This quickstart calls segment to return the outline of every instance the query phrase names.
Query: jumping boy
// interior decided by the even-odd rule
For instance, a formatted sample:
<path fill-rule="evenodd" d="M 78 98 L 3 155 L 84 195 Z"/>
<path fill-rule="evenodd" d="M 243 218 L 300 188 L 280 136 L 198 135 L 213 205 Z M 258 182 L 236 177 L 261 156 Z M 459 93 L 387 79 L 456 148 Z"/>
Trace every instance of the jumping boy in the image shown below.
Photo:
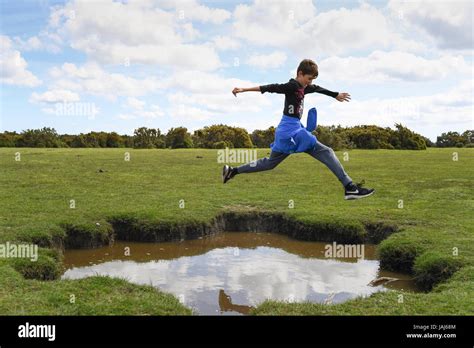
<path fill-rule="evenodd" d="M 308 124 L 305 129 L 300 121 L 303 114 L 304 95 L 315 92 L 330 96 L 341 102 L 350 101 L 350 94 L 334 92 L 312 84 L 313 79 L 318 77 L 318 65 L 310 59 L 305 59 L 298 65 L 296 78 L 284 84 L 272 84 L 248 88 L 234 88 L 232 92 L 237 98 L 237 93 L 252 91 L 285 94 L 285 102 L 282 118 L 275 132 L 275 139 L 271 146 L 271 156 L 237 167 L 232 167 L 225 165 L 223 169 L 223 182 L 225 183 L 238 174 L 249 173 L 270 170 L 274 168 L 292 153 L 305 152 L 326 165 L 335 175 L 345 188 L 345 200 L 362 198 L 373 194 L 374 190 L 365 188 L 360 184 L 354 184 L 341 165 L 333 150 L 319 142 L 314 135 L 310 133 L 316 126 L 316 110 L 311 108 L 308 118 Z"/>

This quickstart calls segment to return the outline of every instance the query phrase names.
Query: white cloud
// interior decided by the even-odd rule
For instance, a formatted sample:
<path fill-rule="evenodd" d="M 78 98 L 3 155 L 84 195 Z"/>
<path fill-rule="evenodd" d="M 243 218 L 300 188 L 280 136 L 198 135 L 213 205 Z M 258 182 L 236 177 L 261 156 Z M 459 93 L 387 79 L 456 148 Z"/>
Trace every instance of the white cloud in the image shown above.
<path fill-rule="evenodd" d="M 127 100 L 127 105 L 132 108 L 138 110 L 143 110 L 143 108 L 146 103 L 143 101 L 136 98 L 132 98 L 130 96 Z"/>
<path fill-rule="evenodd" d="M 39 103 L 47 103 L 68 102 L 76 102 L 80 100 L 79 94 L 66 90 L 50 90 L 40 94 L 35 92 L 31 94 L 30 102 Z"/>
<path fill-rule="evenodd" d="M 146 118 L 150 118 L 152 119 L 164 116 L 166 114 L 165 113 L 159 105 L 153 104 L 152 104 L 148 110 L 138 111 L 137 110 L 136 115 Z"/>
<path fill-rule="evenodd" d="M 333 102 L 327 105 L 328 110 L 324 111 L 324 106 L 318 116 L 318 123 L 323 125 L 340 124 L 344 126 L 351 126 L 363 124 L 373 124 L 384 127 L 393 127 L 395 123 L 401 123 L 413 130 L 434 140 L 437 135 L 450 130 L 462 131 L 468 129 L 472 129 L 474 125 L 472 102 L 474 80 L 467 80 L 462 82 L 456 87 L 441 93 L 423 96 L 389 98 L 385 99 L 376 98 L 360 101 L 354 99 L 349 103 Z"/>
<path fill-rule="evenodd" d="M 229 36 L 224 36 L 218 35 L 220 36 L 215 36 L 212 40 L 216 48 L 223 51 L 226 50 L 235 50 L 242 46 L 241 45 L 239 41 Z"/>
<path fill-rule="evenodd" d="M 138 118 L 135 115 L 131 114 L 122 113 L 118 115 L 117 114 L 117 118 L 124 120 L 132 120 Z"/>
<path fill-rule="evenodd" d="M 231 92 L 234 87 L 248 87 L 258 85 L 254 82 L 232 78 L 224 78 L 216 74 L 194 71 L 179 71 L 163 82 L 167 89 L 172 88 L 178 91 L 167 95 L 168 100 L 173 106 L 173 110 L 180 105 L 190 107 L 196 106 L 209 112 L 204 114 L 208 116 L 227 115 L 230 113 L 237 113 L 260 112 L 264 107 L 272 105 L 268 98 L 262 97 L 260 93 L 254 92 L 249 92 L 236 98 Z"/>
<path fill-rule="evenodd" d="M 100 113 L 100 109 L 94 103 L 88 102 L 80 102 L 80 98 L 79 94 L 68 90 L 57 89 L 53 89 L 42 93 L 38 93 L 34 92 L 29 99 L 29 103 L 40 104 L 42 113 L 59 116 L 87 116 L 88 120 L 93 120 Z"/>
<path fill-rule="evenodd" d="M 105 42 L 95 37 L 91 37 L 80 41 L 75 41 L 74 48 L 78 49 L 87 53 L 90 57 L 103 64 L 116 64 L 123 65 L 126 61 L 130 64 L 149 64 L 154 65 L 169 66 L 177 68 L 198 69 L 205 71 L 211 71 L 220 68 L 222 64 L 217 53 L 211 44 L 171 44 L 165 45 L 143 44 L 139 44 L 132 46 L 118 42 L 112 43 Z"/>
<path fill-rule="evenodd" d="M 460 74 L 464 75 L 471 74 L 471 68 L 466 62 L 462 56 L 444 55 L 436 59 L 428 59 L 408 53 L 397 51 L 386 52 L 382 51 L 375 51 L 365 57 L 339 57 L 333 56 L 325 59 L 319 62 L 320 71 L 324 71 L 327 80 L 354 81 L 369 81 L 372 83 L 401 80 L 406 81 L 419 81 L 440 80 L 454 74 Z"/>
<path fill-rule="evenodd" d="M 304 41 L 310 37 L 302 30 L 301 24 L 309 20 L 315 13 L 315 8 L 310 0 L 306 1 L 282 1 L 272 2 L 270 7 L 267 1 L 256 0 L 253 4 L 249 5 L 243 4 L 236 6 L 233 15 L 234 20 L 233 25 L 233 31 L 236 37 L 240 38 L 257 45 L 266 45 L 278 47 L 286 47 L 290 49 L 297 47 Z"/>
<path fill-rule="evenodd" d="M 154 119 L 159 117 L 164 116 L 164 112 L 158 104 L 152 104 L 148 109 L 146 106 L 146 102 L 137 98 L 131 98 L 129 97 L 125 106 L 130 109 L 127 113 L 120 113 L 117 117 L 124 120 L 128 120 L 140 118 L 150 119 Z"/>
<path fill-rule="evenodd" d="M 127 97 L 125 107 L 130 109 L 126 112 L 122 112 L 117 116 L 122 119 L 145 118 L 156 118 L 168 113 L 184 119 L 204 120 L 218 115 L 222 116 L 231 113 L 243 113 L 258 112 L 271 104 L 268 98 L 264 98 L 258 93 L 248 93 L 243 97 L 235 98 L 231 92 L 234 87 L 241 86 L 253 86 L 257 83 L 245 80 L 230 78 L 224 78 L 217 74 L 193 70 L 184 70 L 176 72 L 163 79 L 152 77 L 141 79 L 137 79 L 120 74 L 106 72 L 97 63 L 88 63 L 80 66 L 70 63 L 65 63 L 60 67 L 56 67 L 50 70 L 51 81 L 50 88 L 55 90 L 64 89 L 76 92 L 102 96 L 114 101 L 117 97 Z M 168 92 L 166 96 L 171 105 L 168 111 L 155 104 L 148 106 L 144 100 L 136 98 L 153 93 L 159 90 Z"/>
<path fill-rule="evenodd" d="M 229 11 L 222 9 L 211 8 L 200 4 L 194 0 L 189 0 L 185 1 L 172 1 L 168 3 L 175 8 L 177 12 L 178 18 L 181 20 L 196 20 L 202 22 L 209 22 L 215 24 L 221 24 L 231 17 L 231 13 Z"/>
<path fill-rule="evenodd" d="M 313 21 L 310 21 L 306 27 L 309 34 L 314 38 L 318 38 L 315 43 L 323 52 L 327 52 L 340 53 L 371 46 L 386 47 L 390 44 L 389 37 L 391 36 L 386 18 L 378 9 L 362 2 L 359 8 L 351 9 L 342 8 L 321 13 L 316 16 Z"/>
<path fill-rule="evenodd" d="M 249 57 L 246 62 L 249 65 L 259 68 L 264 69 L 268 69 L 277 68 L 283 65 L 286 61 L 287 57 L 285 53 L 277 51 L 269 54 L 260 54 L 262 55 L 257 54 Z"/>
<path fill-rule="evenodd" d="M 61 51 L 60 46 L 62 45 L 62 41 L 59 35 L 55 33 L 50 33 L 46 30 L 43 30 L 37 35 L 32 36 L 27 39 L 23 39 L 20 37 L 14 37 L 15 47 L 23 51 L 28 51 L 45 50 L 52 53 L 57 53 Z"/>
<path fill-rule="evenodd" d="M 26 40 L 22 40 L 22 39 L 18 37 L 15 37 L 15 41 L 24 51 L 35 50 L 39 49 L 42 45 L 41 41 L 40 40 L 37 36 L 33 36 Z"/>
<path fill-rule="evenodd" d="M 311 1 L 294 2 L 290 1 L 280 1 L 273 3 L 269 7 L 267 2 L 257 0 L 252 5 L 240 5 L 236 7 L 234 14 L 233 31 L 237 37 L 259 46 L 284 47 L 299 56 L 312 57 L 323 56 L 373 48 L 388 48 L 393 47 L 404 50 L 419 51 L 425 48 L 423 44 L 410 38 L 405 38 L 397 31 L 398 23 L 393 23 L 387 19 L 381 11 L 375 7 L 363 2 L 357 8 L 351 9 L 342 8 L 317 13 Z"/>
<path fill-rule="evenodd" d="M 28 64 L 19 51 L 13 49 L 11 40 L 8 36 L 0 35 L 0 45 L 1 49 L 0 56 L 0 81 L 5 84 L 32 87 L 39 85 L 43 82 L 27 69 Z"/>
<path fill-rule="evenodd" d="M 157 5 L 165 6 L 165 3 L 141 2 L 120 3 L 108 0 L 98 2 L 74 1 L 55 9 L 50 16 L 50 27 L 55 28 L 60 35 L 68 40 L 72 48 L 85 52 L 92 59 L 105 64 L 123 64 L 126 60 L 133 64 L 157 64 L 182 68 L 203 70 L 207 71 L 218 69 L 222 65 L 212 42 L 199 44 L 183 43 L 199 36 L 199 32 L 187 21 L 179 19 L 176 13 L 161 9 Z M 193 2 L 183 2 L 185 18 L 219 22 L 226 17 L 224 12 L 198 5 Z M 181 30 L 185 36 L 180 35 Z"/>
<path fill-rule="evenodd" d="M 186 23 L 182 25 L 182 30 L 184 35 L 184 39 L 187 41 L 192 41 L 200 37 L 201 37 L 201 33 L 196 29 L 193 27 L 192 23 Z"/>
<path fill-rule="evenodd" d="M 125 106 L 130 109 L 120 113 L 117 117 L 126 120 L 149 117 L 153 118 L 168 114 L 182 126 L 184 121 L 188 121 L 190 130 L 194 126 L 199 128 L 203 124 L 192 123 L 203 121 L 221 122 L 226 118 L 231 118 L 237 122 L 244 121 L 269 108 L 273 108 L 271 98 L 262 96 L 259 92 L 247 93 L 236 98 L 231 92 L 234 87 L 244 87 L 258 85 L 254 82 L 232 78 L 225 78 L 217 74 L 193 70 L 184 70 L 173 73 L 167 78 L 160 81 L 163 91 L 167 91 L 166 97 L 170 106 L 165 108 L 152 105 L 148 108 L 143 100 L 136 98 L 128 98 Z"/>
<path fill-rule="evenodd" d="M 246 117 L 235 118 L 231 120 L 228 124 L 233 126 L 245 128 L 248 132 L 252 132 L 257 129 L 263 130 L 268 128 L 272 126 L 276 127 L 281 117 L 282 113 L 282 108 L 277 108 L 273 109 L 267 109 L 265 112 L 265 117 L 252 117 L 251 114 Z"/>
<path fill-rule="evenodd" d="M 420 28 L 432 38 L 439 48 L 444 49 L 463 49 L 472 50 L 473 44 L 473 23 L 474 3 L 471 1 L 429 1 L 423 0 L 403 2 L 398 0 L 391 0 L 387 6 L 391 11 L 407 21 L 414 27 Z"/>
<path fill-rule="evenodd" d="M 55 67 L 49 71 L 53 79 L 52 88 L 69 89 L 82 93 L 86 93 L 105 97 L 111 100 L 115 100 L 118 96 L 135 97 L 145 95 L 162 87 L 162 83 L 157 77 L 150 77 L 142 79 L 138 79 L 117 73 L 110 73 L 105 71 L 96 63 L 89 62 L 79 67 L 71 63 L 65 63 L 59 68 Z"/>
<path fill-rule="evenodd" d="M 210 111 L 205 109 L 187 105 L 180 104 L 173 109 L 172 117 L 175 119 L 179 119 L 179 121 L 191 121 L 196 120 L 201 121 L 210 119 L 214 114 Z"/>
<path fill-rule="evenodd" d="M 188 94 L 180 92 L 171 94 L 168 95 L 168 101 L 174 105 L 197 105 L 210 111 L 215 115 L 225 115 L 230 113 L 257 112 L 262 111 L 264 105 L 271 105 L 266 98 L 256 93 L 243 96 L 235 97 L 228 90 L 227 92 L 223 91 L 222 93 L 215 93 L 211 94 L 207 93 L 196 93 Z"/>

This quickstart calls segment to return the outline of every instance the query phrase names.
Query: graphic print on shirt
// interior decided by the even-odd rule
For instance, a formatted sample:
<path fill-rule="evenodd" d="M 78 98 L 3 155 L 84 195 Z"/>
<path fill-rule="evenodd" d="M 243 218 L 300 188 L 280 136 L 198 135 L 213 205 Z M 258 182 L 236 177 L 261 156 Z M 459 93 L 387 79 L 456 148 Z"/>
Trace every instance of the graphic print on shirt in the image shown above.
<path fill-rule="evenodd" d="M 297 105 L 296 104 L 298 116 L 301 120 L 302 114 L 303 116 L 304 104 L 304 88 L 298 88 L 295 92 L 296 101 Z"/>

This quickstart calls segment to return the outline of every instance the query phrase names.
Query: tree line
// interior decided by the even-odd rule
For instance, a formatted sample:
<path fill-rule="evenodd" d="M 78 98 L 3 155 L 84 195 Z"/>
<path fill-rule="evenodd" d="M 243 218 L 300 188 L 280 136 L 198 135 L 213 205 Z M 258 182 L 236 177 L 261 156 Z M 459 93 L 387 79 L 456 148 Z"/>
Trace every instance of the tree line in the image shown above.
<path fill-rule="evenodd" d="M 250 134 L 243 128 L 220 124 L 203 127 L 191 133 L 184 127 L 171 128 L 165 135 L 159 129 L 143 127 L 135 129 L 133 135 L 120 135 L 115 132 L 92 132 L 75 135 L 65 134 L 58 134 L 54 128 L 30 129 L 25 130 L 20 133 L 6 131 L 0 134 L 0 147 L 19 147 L 88 148 L 144 148 L 148 149 L 159 148 L 211 148 L 215 149 L 228 148 L 268 148 L 274 139 L 275 127 L 271 127 L 265 130 L 255 130 Z M 454 132 L 442 133 L 434 143 L 427 138 L 414 132 L 400 124 L 395 124 L 395 129 L 369 125 L 349 127 L 333 126 L 319 126 L 313 134 L 317 135 L 318 140 L 336 150 L 345 149 L 399 149 L 422 150 L 428 147 L 474 147 L 474 131 L 468 130 L 462 133 Z"/>

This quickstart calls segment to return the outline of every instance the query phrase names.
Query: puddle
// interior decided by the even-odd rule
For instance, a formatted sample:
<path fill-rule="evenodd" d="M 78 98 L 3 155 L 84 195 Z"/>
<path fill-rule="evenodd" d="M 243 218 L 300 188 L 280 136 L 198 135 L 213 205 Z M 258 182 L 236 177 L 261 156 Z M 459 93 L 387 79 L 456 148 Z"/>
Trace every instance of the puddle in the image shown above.
<path fill-rule="evenodd" d="M 183 242 L 153 243 L 116 242 L 113 246 L 96 249 L 78 250 L 66 250 L 64 261 L 66 270 L 61 279 L 76 279 L 96 275 L 106 275 L 123 278 L 133 283 L 151 285 L 155 286 L 178 297 L 180 301 L 204 315 L 225 315 L 246 314 L 253 307 L 267 299 L 301 302 L 339 303 L 358 296 L 367 296 L 375 292 L 396 289 L 411 291 L 418 291 L 409 275 L 379 270 L 379 262 L 376 258 L 374 245 L 364 245 L 364 259 L 348 258 L 329 259 L 325 257 L 325 248 L 328 243 L 299 241 L 283 235 L 271 233 L 224 232 L 216 235 Z M 375 285 L 368 285 L 373 280 L 382 277 L 398 278 L 387 283 L 385 278 Z M 130 256 L 125 255 L 126 250 L 130 250 Z"/>

